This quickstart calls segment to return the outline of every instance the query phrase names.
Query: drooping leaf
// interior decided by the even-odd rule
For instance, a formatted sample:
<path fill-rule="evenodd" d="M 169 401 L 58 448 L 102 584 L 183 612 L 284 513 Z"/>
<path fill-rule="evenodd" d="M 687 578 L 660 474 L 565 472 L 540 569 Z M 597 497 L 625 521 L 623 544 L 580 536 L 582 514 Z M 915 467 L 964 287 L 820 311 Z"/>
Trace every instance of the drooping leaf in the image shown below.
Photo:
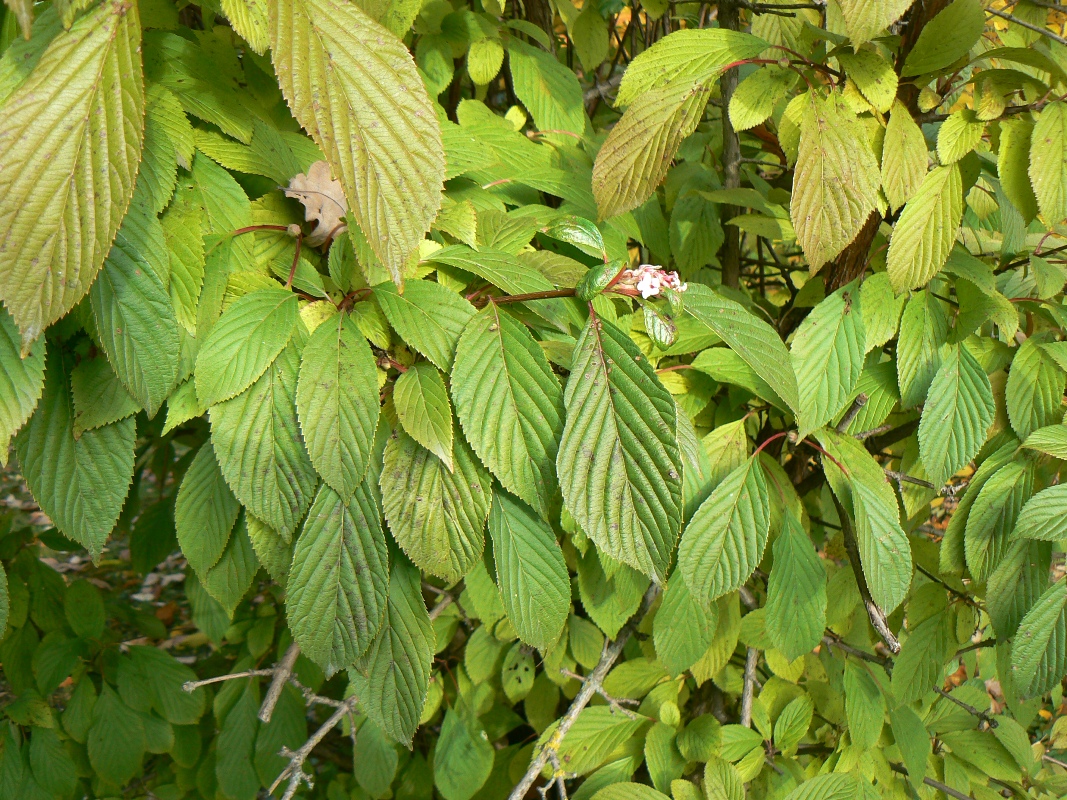
<path fill-rule="evenodd" d="M 421 445 L 435 455 L 452 471 L 453 467 L 452 444 L 453 432 L 452 411 L 446 386 L 440 372 L 430 364 L 423 362 L 409 367 L 394 383 L 393 399 L 398 418 L 405 431 Z M 482 406 L 482 412 L 488 411 L 491 407 Z"/>
<path fill-rule="evenodd" d="M 347 503 L 328 485 L 322 485 L 311 507 L 296 545 L 287 581 L 287 618 L 294 637 L 304 654 L 321 665 L 328 674 L 352 665 L 367 649 L 380 630 L 386 611 L 389 569 L 387 544 L 371 486 L 363 482 Z"/>
<path fill-rule="evenodd" d="M 490 774 L 496 752 L 474 715 L 447 708 L 434 758 L 434 784 L 445 800 L 470 800 L 485 783 Z"/>
<path fill-rule="evenodd" d="M 736 131 L 748 130 L 765 121 L 771 114 L 776 106 L 786 95 L 795 80 L 794 72 L 773 65 L 756 71 L 740 82 L 730 100 L 729 111 L 730 121 Z"/>
<path fill-rule="evenodd" d="M 1000 121 L 1000 144 L 997 164 L 1001 187 L 1008 198 L 1028 224 L 1037 215 L 1038 205 L 1034 189 L 1029 176 L 1031 142 L 1034 126 L 1032 120 L 1021 118 L 1005 119 Z"/>
<path fill-rule="evenodd" d="M 1061 404 L 1067 382 L 1067 375 L 1041 346 L 1042 337 L 1027 338 L 1019 347 L 1012 361 L 1006 386 L 1005 397 L 1008 415 L 1012 426 L 1019 438 L 1024 440 L 1035 430 L 1059 422 L 1062 418 Z"/>
<path fill-rule="evenodd" d="M 87 748 L 89 761 L 96 773 L 113 784 L 121 786 L 128 782 L 140 768 L 146 745 L 144 725 L 139 715 L 125 704 L 111 687 L 105 683 L 93 708 L 91 726 L 88 731 Z"/>
<path fill-rule="evenodd" d="M 915 294 L 908 301 L 901 319 L 897 348 L 897 371 L 902 407 L 906 409 L 923 402 L 948 350 L 949 319 L 942 302 L 927 291 Z"/>
<path fill-rule="evenodd" d="M 135 420 L 131 417 L 82 433 L 76 440 L 73 429 L 74 411 L 71 397 L 69 373 L 61 353 L 47 357 L 43 392 L 33 415 L 16 437 L 15 446 L 22 473 L 35 499 L 60 531 L 89 550 L 94 559 L 98 559 L 121 510 L 133 475 L 135 434 Z"/>
<path fill-rule="evenodd" d="M 875 36 L 901 17 L 914 0 L 841 0 L 840 7 L 850 39 L 857 47 Z"/>
<path fill-rule="evenodd" d="M 53 322 L 66 314 L 88 291 L 107 254 L 132 195 L 141 150 L 144 109 L 144 91 L 140 59 L 141 28 L 136 5 L 106 1 L 78 19 L 70 29 L 55 36 L 26 80 L 3 102 L 0 133 L 0 269 L 0 296 L 21 331 L 23 352 Z"/>
<path fill-rule="evenodd" d="M 300 436 L 295 405 L 296 384 L 303 333 L 299 333 L 255 382 L 241 394 L 210 409 L 211 437 L 217 460 L 228 485 L 242 505 L 288 540 L 311 502 L 317 478 Z"/>
<path fill-rule="evenodd" d="M 503 492 L 495 492 L 489 519 L 489 531 L 492 537 L 496 576 L 504 609 L 523 642 L 544 652 L 554 644 L 563 629 L 570 608 L 570 583 L 563 555 L 552 530 L 524 505 Z"/>
<path fill-rule="evenodd" d="M 151 262 L 163 255 L 165 244 L 162 227 L 155 216 L 142 209 L 133 209 L 126 217 L 91 291 L 91 302 L 101 343 L 116 373 L 126 388 L 152 419 L 171 392 L 178 377 L 180 346 L 178 325 L 165 280 L 169 277 L 169 262 L 164 261 L 163 272 Z"/>
<path fill-rule="evenodd" d="M 895 290 L 899 293 L 907 289 L 923 287 L 942 269 L 955 242 L 963 211 L 962 180 L 958 164 L 936 168 L 926 174 L 918 190 L 905 206 L 894 228 L 887 257 L 887 269 Z"/>
<path fill-rule="evenodd" d="M 1031 141 L 1029 176 L 1040 212 L 1051 225 L 1067 216 L 1067 103 L 1053 101 L 1043 109 L 1033 129 Z"/>
<path fill-rule="evenodd" d="M 995 406 L 992 388 L 988 378 L 975 358 L 965 346 L 956 346 L 949 349 L 930 387 L 928 401 L 923 409 L 918 438 L 921 458 L 930 482 L 940 486 L 976 455 L 985 441 L 994 418 Z"/>
<path fill-rule="evenodd" d="M 393 558 L 385 620 L 379 633 L 366 654 L 349 673 L 362 708 L 382 729 L 386 734 L 402 744 L 409 746 L 418 723 L 426 697 L 435 645 L 434 631 L 422 598 L 419 572 L 405 558 Z"/>
<path fill-rule="evenodd" d="M 572 71 L 559 62 L 553 55 L 542 49 L 530 45 L 515 37 L 510 40 L 508 46 L 508 61 L 516 96 L 531 113 L 538 128 L 544 131 L 568 131 L 578 134 L 584 133 L 586 117 L 581 85 Z"/>
<path fill-rule="evenodd" d="M 881 113 L 887 113 L 894 104 L 898 86 L 898 79 L 891 64 L 874 49 L 856 49 L 855 53 L 844 51 L 838 56 L 850 79 L 856 84 L 865 99 Z"/>
<path fill-rule="evenodd" d="M 1058 683 L 1067 669 L 1067 618 L 1064 613 L 1067 608 L 1067 581 L 1061 578 L 1045 592 L 1023 620 L 1013 642 L 1011 664 L 1013 678 L 1024 693 L 1031 695 L 1042 694 Z"/>
<path fill-rule="evenodd" d="M 238 520 L 218 561 L 205 573 L 199 576 L 204 589 L 222 608 L 231 620 L 236 608 L 250 588 L 260 566 L 247 531 L 246 516 L 242 516 Z"/>
<path fill-rule="evenodd" d="M 1039 492 L 1027 501 L 1019 515 L 1012 533 L 1012 539 L 1026 538 L 1054 542 L 1067 539 L 1067 516 L 1064 511 L 1067 500 L 1067 484 L 1059 484 Z"/>
<path fill-rule="evenodd" d="M 415 246 L 429 228 L 440 206 L 445 164 L 439 123 L 410 53 L 400 40 L 354 4 L 334 0 L 274 0 L 269 6 L 272 57 L 279 82 L 294 115 L 322 149 L 345 190 L 350 210 L 374 251 L 397 283 L 402 282 L 402 267 Z"/>
<path fill-rule="evenodd" d="M 419 568 L 453 583 L 464 576 L 481 556 L 484 545 L 484 528 L 491 502 L 491 479 L 462 438 L 456 435 L 453 451 L 455 471 L 451 471 L 435 456 L 402 431 L 395 431 L 386 446 L 381 481 L 383 510 L 393 537 Z"/>
<path fill-rule="evenodd" d="M 981 140 L 986 128 L 985 122 L 978 119 L 972 109 L 961 109 L 951 114 L 942 124 L 938 132 L 937 145 L 938 157 L 942 165 L 949 165 L 960 160 L 974 149 Z"/>
<path fill-rule="evenodd" d="M 527 502 L 543 517 L 547 517 L 553 492 L 555 459 L 563 426 L 563 392 L 540 346 L 518 321 L 491 303 L 469 322 L 458 345 L 452 376 L 452 389 L 457 415 L 471 446 L 503 486 Z"/>
<path fill-rule="evenodd" d="M 296 395 L 296 400 L 303 438 L 312 463 L 328 485 L 344 499 L 355 492 L 367 471 L 380 409 L 377 374 L 373 354 L 350 315 L 341 313 L 321 324 L 312 334 L 302 352 Z"/>
<path fill-rule="evenodd" d="M 265 373 L 267 369 L 292 338 L 298 322 L 298 297 L 291 292 L 278 288 L 254 291 L 240 298 L 225 311 L 199 349 L 195 374 L 197 395 L 202 405 L 209 407 L 242 393 Z"/>
<path fill-rule="evenodd" d="M 677 438 L 676 405 L 667 391 L 662 387 L 646 359 L 626 334 L 593 314 L 575 346 L 570 376 L 565 391 L 566 420 L 556 464 L 565 505 L 585 533 L 608 555 L 660 581 L 664 580 L 681 524 L 681 461 Z"/>
<path fill-rule="evenodd" d="M 769 495 L 765 477 L 757 457 L 753 456 L 727 476 L 700 507 L 686 527 L 678 552 L 679 567 L 691 594 L 706 606 L 721 596 L 736 590 L 746 582 L 762 558 L 769 532 Z"/>
<path fill-rule="evenodd" d="M 704 654 L 712 644 L 717 622 L 717 604 L 706 608 L 693 597 L 680 571 L 676 571 L 668 582 L 662 601 L 653 622 L 653 632 L 656 655 L 664 664 L 672 676 L 678 676 L 694 665 Z"/>
<path fill-rule="evenodd" d="M 1055 424 L 1034 430 L 1026 439 L 1023 444 L 1024 447 L 1042 452 L 1062 460 L 1067 460 L 1067 425 L 1061 424 Z"/>
<path fill-rule="evenodd" d="M 822 426 L 839 412 L 854 390 L 862 369 L 866 349 L 864 323 L 856 284 L 852 283 L 838 290 L 817 305 L 799 326 L 791 347 L 791 361 L 796 374 L 800 401 L 800 438 Z"/>
<path fill-rule="evenodd" d="M 813 650 L 820 642 L 825 628 L 826 612 L 826 572 L 809 539 L 792 514 L 786 514 L 784 528 L 774 544 L 774 564 L 769 575 L 766 611 L 766 626 L 774 644 L 790 661 Z"/>
<path fill-rule="evenodd" d="M 898 101 L 893 106 L 883 142 L 881 169 L 881 182 L 890 206 L 894 209 L 899 209 L 917 193 L 927 172 L 927 146 L 921 129 L 903 104 Z"/>
<path fill-rule="evenodd" d="M 938 684 L 943 668 L 956 649 L 954 618 L 944 608 L 912 627 L 895 661 L 892 680 L 892 690 L 898 704 L 909 704 L 921 698 Z"/>
<path fill-rule="evenodd" d="M 12 317 L 5 311 L 0 311 L 0 464 L 6 465 L 11 439 L 31 416 L 44 388 L 45 344 L 43 337 L 35 342 L 25 358 L 21 358 L 21 343 L 18 329 Z"/>
<path fill-rule="evenodd" d="M 258 55 L 263 55 L 270 45 L 269 32 L 269 19 L 267 4 L 264 0 L 221 0 L 222 10 L 233 28 L 251 47 Z"/>
<path fill-rule="evenodd" d="M 1032 463 L 1026 458 L 1008 463 L 995 472 L 981 488 L 967 516 L 965 531 L 965 550 L 967 567 L 976 580 L 984 580 L 1002 560 L 1008 547 L 1010 536 L 1023 506 L 1032 494 L 1034 476 Z"/>
<path fill-rule="evenodd" d="M 979 39 L 985 26 L 985 17 L 980 0 L 954 0 L 923 27 L 915 44 L 905 61 L 901 73 L 904 78 L 932 72 L 946 67 L 965 55 Z"/>
<path fill-rule="evenodd" d="M 879 168 L 863 125 L 839 95 L 835 92 L 825 98 L 810 94 L 802 125 L 790 210 L 793 225 L 812 274 L 836 256 L 853 240 L 878 204 Z"/>
<path fill-rule="evenodd" d="M 200 448 L 184 476 L 176 498 L 174 523 L 178 542 L 189 564 L 202 575 L 217 563 L 226 547 L 240 510 L 240 505 L 227 485 L 216 460 L 212 444 L 209 440 Z"/>

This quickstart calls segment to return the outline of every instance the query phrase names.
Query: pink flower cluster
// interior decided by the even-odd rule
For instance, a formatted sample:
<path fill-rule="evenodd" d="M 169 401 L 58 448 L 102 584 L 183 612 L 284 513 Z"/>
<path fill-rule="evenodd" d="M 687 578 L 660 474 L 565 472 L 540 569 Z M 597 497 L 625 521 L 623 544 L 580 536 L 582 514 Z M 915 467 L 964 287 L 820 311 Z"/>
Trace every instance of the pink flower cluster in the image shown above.
<path fill-rule="evenodd" d="M 641 295 L 645 299 L 659 295 L 664 288 L 668 288 L 680 293 L 686 290 L 688 284 L 682 283 L 677 272 L 668 272 L 656 265 L 642 264 L 635 268 L 624 270 L 614 286 L 621 286 L 634 287 Z"/>

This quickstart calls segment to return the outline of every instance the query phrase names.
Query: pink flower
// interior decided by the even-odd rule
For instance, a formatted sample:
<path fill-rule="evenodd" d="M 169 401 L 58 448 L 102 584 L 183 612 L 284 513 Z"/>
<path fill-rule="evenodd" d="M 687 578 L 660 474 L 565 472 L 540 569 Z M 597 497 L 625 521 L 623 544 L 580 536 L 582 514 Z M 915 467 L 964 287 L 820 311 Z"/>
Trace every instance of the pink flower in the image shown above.
<path fill-rule="evenodd" d="M 668 288 L 680 293 L 686 291 L 687 285 L 682 283 L 677 272 L 667 272 L 658 265 L 642 264 L 635 268 L 624 270 L 612 288 L 632 288 L 645 299 L 658 296 L 664 288 Z"/>

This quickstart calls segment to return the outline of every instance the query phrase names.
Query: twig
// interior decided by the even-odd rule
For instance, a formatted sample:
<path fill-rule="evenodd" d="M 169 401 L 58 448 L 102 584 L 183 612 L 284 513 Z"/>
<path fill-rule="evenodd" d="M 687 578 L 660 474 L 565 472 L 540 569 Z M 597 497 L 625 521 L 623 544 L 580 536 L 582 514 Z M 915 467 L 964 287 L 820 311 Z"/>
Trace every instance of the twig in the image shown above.
<path fill-rule="evenodd" d="M 310 790 L 314 784 L 313 777 L 303 771 L 303 765 L 310 753 L 354 708 L 358 700 L 353 696 L 344 701 L 329 718 L 312 736 L 306 743 L 294 752 L 284 746 L 278 755 L 289 759 L 289 763 L 276 779 L 268 790 L 268 794 L 272 794 L 282 781 L 288 779 L 288 784 L 281 800 L 292 800 L 301 784 L 305 783 Z"/>
<path fill-rule="evenodd" d="M 862 441 L 889 431 L 893 428 L 893 423 L 887 423 L 873 429 L 855 434 L 853 438 Z"/>
<path fill-rule="evenodd" d="M 204 686 L 216 683 L 244 678 L 273 676 L 275 672 L 274 668 L 264 669 L 250 670 L 238 673 L 225 674 L 202 680 L 194 681 L 188 681 L 183 684 L 183 690 L 190 693 Z"/>
<path fill-rule="evenodd" d="M 613 713 L 621 713 L 633 720 L 637 720 L 637 715 L 629 709 L 625 708 L 624 704 L 631 705 L 639 705 L 639 701 L 625 698 L 616 698 L 605 691 L 602 686 L 597 686 L 594 691 L 607 702 Z M 566 668 L 561 668 L 560 673 L 565 676 L 579 681 L 583 683 L 588 679 Z"/>
<path fill-rule="evenodd" d="M 855 418 L 866 404 L 869 398 L 867 394 L 861 392 L 856 397 L 848 410 L 836 427 L 837 433 L 844 433 Z"/>
<path fill-rule="evenodd" d="M 960 700 L 939 687 L 934 687 L 934 691 L 944 698 L 955 704 L 969 713 L 977 717 L 988 725 L 989 729 L 998 727 L 998 723 L 990 714 Z"/>
<path fill-rule="evenodd" d="M 1051 756 L 1047 754 L 1042 754 L 1042 760 L 1047 762 L 1061 767 L 1067 769 L 1067 762 L 1062 761 Z"/>
<path fill-rule="evenodd" d="M 553 751 L 549 754 L 549 759 L 553 769 L 553 780 L 541 787 L 539 791 L 542 797 L 547 800 L 547 795 L 549 790 L 554 783 L 557 787 L 560 800 L 568 800 L 568 796 L 565 784 L 566 774 L 563 770 L 557 753 Z"/>
<path fill-rule="evenodd" d="M 841 523 L 844 543 L 870 622 L 889 649 L 894 654 L 900 653 L 901 644 L 888 626 L 887 616 L 883 610 L 877 605 L 870 592 L 863 569 L 858 546 L 851 520 L 845 512 L 838 498 L 834 496 L 834 500 Z"/>
<path fill-rule="evenodd" d="M 885 668 L 891 666 L 891 660 L 885 657 L 863 651 L 848 644 L 831 632 L 828 631 L 823 637 L 822 641 L 830 647 L 836 647 L 846 653 L 867 662 L 877 664 Z"/>
<path fill-rule="evenodd" d="M 445 593 L 442 598 L 429 613 L 429 617 L 431 621 L 435 620 L 453 601 L 453 597 L 449 594 Z"/>
<path fill-rule="evenodd" d="M 607 80 L 603 82 L 597 82 L 594 87 L 586 91 L 583 98 L 587 104 L 595 98 L 603 98 L 607 92 L 617 87 L 621 84 L 624 73 L 612 76 Z"/>
<path fill-rule="evenodd" d="M 744 674 L 743 692 L 741 701 L 740 722 L 744 727 L 751 728 L 752 705 L 756 678 L 755 674 L 759 651 L 755 648 L 749 647 L 747 651 Z"/>
<path fill-rule="evenodd" d="M 979 649 L 991 647 L 994 647 L 998 644 L 997 639 L 994 638 L 971 644 L 958 650 L 952 658 L 956 659 L 968 652 Z"/>
<path fill-rule="evenodd" d="M 915 564 L 916 569 L 928 578 L 940 585 L 956 598 L 973 607 L 978 608 L 979 604 L 970 596 L 955 589 L 945 581 L 928 570 L 920 564 Z"/>
<path fill-rule="evenodd" d="M 904 482 L 919 486 L 936 491 L 939 488 L 932 483 L 903 473 L 886 468 L 884 471 L 887 476 L 897 481 L 898 485 Z M 902 493 L 904 487 L 900 486 Z"/>
<path fill-rule="evenodd" d="M 997 10 L 992 8 L 985 8 L 986 13 L 996 16 L 1012 23 L 1017 24 L 1027 29 L 1045 36 L 1063 45 L 1067 46 L 1067 39 L 1054 33 L 1046 28 L 1042 27 Z"/>
<path fill-rule="evenodd" d="M 925 777 L 923 783 L 942 792 L 948 796 L 961 800 L 974 800 L 971 796 L 964 794 L 933 778 Z M 909 774 L 904 766 L 889 761 L 889 765 L 893 771 L 906 776 Z"/>
<path fill-rule="evenodd" d="M 282 658 L 271 671 L 273 672 L 273 678 L 260 709 L 258 716 L 259 720 L 265 724 L 270 723 L 273 712 L 285 685 L 291 679 L 294 666 L 299 654 L 299 645 L 294 641 L 289 647 Z"/>
<path fill-rule="evenodd" d="M 621 654 L 627 642 L 648 611 L 660 591 L 660 587 L 654 583 L 646 592 L 637 611 L 625 625 L 615 640 L 605 644 L 600 660 L 593 670 L 585 679 L 582 686 L 565 715 L 561 718 L 555 731 L 549 740 L 533 758 L 527 771 L 509 795 L 508 800 L 522 800 L 554 753 L 558 754 L 562 741 L 580 713 L 590 701 L 614 664 Z"/>

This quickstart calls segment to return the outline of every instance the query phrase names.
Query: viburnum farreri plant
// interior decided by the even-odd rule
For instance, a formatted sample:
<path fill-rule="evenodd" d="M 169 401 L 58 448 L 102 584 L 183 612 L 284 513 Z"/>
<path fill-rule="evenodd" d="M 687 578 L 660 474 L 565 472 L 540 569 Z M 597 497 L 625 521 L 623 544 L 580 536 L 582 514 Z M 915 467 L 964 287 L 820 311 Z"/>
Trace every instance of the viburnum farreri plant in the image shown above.
<path fill-rule="evenodd" d="M 49 0 L 8 0 L 0 18 L 0 424 L 0 720 L 0 799 L 322 800 L 811 800 L 1057 798 L 1067 795 L 1067 418 L 1067 10 L 1043 0 Z"/>

